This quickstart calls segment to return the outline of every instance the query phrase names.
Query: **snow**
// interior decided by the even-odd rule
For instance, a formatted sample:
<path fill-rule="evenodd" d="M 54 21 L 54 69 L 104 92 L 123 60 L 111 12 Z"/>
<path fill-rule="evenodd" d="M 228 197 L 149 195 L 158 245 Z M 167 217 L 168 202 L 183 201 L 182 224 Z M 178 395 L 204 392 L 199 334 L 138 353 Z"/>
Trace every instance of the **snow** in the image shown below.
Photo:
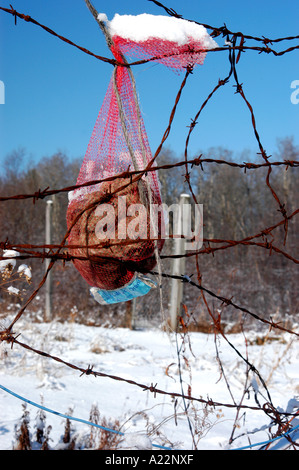
<path fill-rule="evenodd" d="M 142 14 L 134 16 L 132 15 L 123 15 L 115 14 L 114 18 L 109 23 L 105 14 L 100 13 L 99 18 L 102 21 L 107 21 L 108 30 L 112 37 L 117 36 L 137 42 L 141 42 L 151 38 L 158 38 L 164 40 L 172 41 L 180 45 L 187 44 L 191 38 L 196 41 L 202 41 L 203 48 L 210 49 L 218 47 L 216 42 L 209 36 L 205 27 L 201 25 L 183 19 L 158 15 Z"/>
<path fill-rule="evenodd" d="M 165 332 L 157 328 L 133 330 L 122 328 L 106 328 L 54 321 L 46 324 L 33 322 L 26 311 L 14 326 L 14 334 L 20 334 L 22 342 L 82 368 L 90 368 L 113 377 L 95 377 L 81 373 L 63 364 L 29 351 L 17 345 L 2 345 L 0 349 L 1 366 L 0 375 L 0 384 L 19 395 L 60 413 L 67 414 L 72 410 L 72 416 L 89 421 L 91 407 L 96 403 L 101 417 L 105 417 L 108 423 L 119 421 L 123 435 L 118 448 L 147 449 L 156 445 L 179 450 L 193 450 L 194 446 L 189 423 L 194 431 L 194 438 L 197 450 L 226 450 L 269 440 L 270 419 L 262 410 L 241 409 L 238 418 L 236 409 L 224 406 L 206 406 L 200 402 L 190 401 L 186 412 L 182 399 L 149 391 L 135 385 L 113 378 L 118 377 L 171 393 L 188 393 L 188 386 L 192 396 L 225 404 L 232 403 L 231 392 L 236 402 L 249 406 L 257 406 L 256 398 L 262 406 L 267 400 L 267 395 L 257 376 L 251 373 L 247 382 L 246 365 L 222 337 L 193 332 L 185 336 Z M 243 334 L 228 335 L 230 342 L 257 367 L 267 384 L 273 404 L 281 410 L 296 411 L 299 405 L 298 370 L 299 349 L 297 341 L 289 335 L 278 333 L 260 346 L 256 340 L 258 333 L 248 332 L 245 339 Z M 11 449 L 15 438 L 15 427 L 20 421 L 22 413 L 22 401 L 0 389 L 0 449 Z M 59 449 L 64 429 L 65 419 L 47 412 L 45 426 L 52 425 L 50 446 Z M 92 428 L 85 423 L 72 421 L 72 426 L 81 440 Z M 35 421 L 40 410 L 28 404 L 31 430 L 33 435 Z M 273 448 L 280 448 L 287 443 L 283 439 L 272 444 Z M 10 314 L 0 321 L 8 324 L 15 317 Z M 295 417 L 291 422 L 294 427 L 299 425 L 299 418 Z M 235 439 L 230 446 L 229 439 L 234 428 Z M 220 371 L 218 353 L 226 378 Z M 248 386 L 248 393 L 243 396 L 245 382 Z M 281 357 L 280 361 L 274 365 L 275 357 Z M 229 381 L 230 392 L 227 387 L 225 378 Z M 278 429 L 273 424 L 272 432 Z"/>
<path fill-rule="evenodd" d="M 152 449 L 152 445 L 151 441 L 147 435 L 145 433 L 144 435 L 136 433 L 127 433 L 124 437 L 120 442 L 118 448 L 122 450 L 150 450 Z"/>
<path fill-rule="evenodd" d="M 2 290 L 8 292 L 10 295 L 21 296 L 21 290 L 16 287 L 12 286 L 13 285 L 8 286 L 7 283 L 13 282 L 17 282 L 23 276 L 25 277 L 28 283 L 30 283 L 32 276 L 31 272 L 31 268 L 24 264 L 19 265 L 16 271 L 15 270 L 17 265 L 16 261 L 19 254 L 16 250 L 4 250 L 2 256 L 4 258 L 8 258 L 0 260 L 0 291 Z M 19 278 L 15 277 L 18 273 Z"/>
<path fill-rule="evenodd" d="M 100 22 L 104 22 L 104 23 L 108 22 L 108 19 L 106 14 L 104 13 L 99 13 L 98 15 L 98 19 Z"/>
<path fill-rule="evenodd" d="M 20 294 L 20 290 L 19 289 L 12 286 L 9 286 L 7 289 L 10 294 L 14 295 L 18 295 Z"/>
<path fill-rule="evenodd" d="M 28 279 L 26 280 L 30 280 L 32 277 L 31 269 L 26 264 L 22 264 L 18 267 L 18 271 L 16 271 L 20 274 L 22 274 Z"/>
<path fill-rule="evenodd" d="M 0 260 L 0 273 L 5 271 L 8 267 L 14 268 L 16 264 L 16 260 L 15 258 L 20 255 L 19 254 L 17 251 L 13 250 L 4 250 L 2 256 L 2 257 L 7 258 L 9 259 L 5 260 Z"/>

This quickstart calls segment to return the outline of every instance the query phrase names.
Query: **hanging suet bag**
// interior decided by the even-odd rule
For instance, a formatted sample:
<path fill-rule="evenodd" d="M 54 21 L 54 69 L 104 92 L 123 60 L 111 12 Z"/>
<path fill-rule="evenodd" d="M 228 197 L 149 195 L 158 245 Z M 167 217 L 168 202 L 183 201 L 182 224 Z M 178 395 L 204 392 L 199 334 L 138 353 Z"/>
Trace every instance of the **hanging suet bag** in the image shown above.
<path fill-rule="evenodd" d="M 198 63 L 202 64 L 207 50 L 216 45 L 203 27 L 176 18 L 160 17 L 150 15 L 126 16 L 116 15 L 110 23 L 101 15 L 101 20 L 106 20 L 106 27 L 111 39 L 111 50 L 119 65 L 115 66 L 105 97 L 92 133 L 76 184 L 83 186 L 71 192 L 67 214 L 67 222 L 69 233 L 68 242 L 70 246 L 77 246 L 70 251 L 76 258 L 73 263 L 82 276 L 92 288 L 91 292 L 95 297 L 101 291 L 118 292 L 113 301 L 131 300 L 120 295 L 118 290 L 129 286 L 134 292 L 133 296 L 143 295 L 147 289 L 138 289 L 140 285 L 135 273 L 147 273 L 154 268 L 164 243 L 161 236 L 163 224 L 162 212 L 153 220 L 151 213 L 151 205 L 162 206 L 157 172 L 153 171 L 152 156 L 138 102 L 134 79 L 131 69 L 125 64 L 125 55 L 146 59 L 151 58 L 175 70 L 180 70 Z M 127 230 L 136 215 L 128 210 L 129 207 L 139 208 L 144 207 L 142 233 Z M 139 171 L 147 168 L 151 170 L 144 173 L 135 173 L 129 177 L 128 171 Z M 107 180 L 96 184 L 84 185 L 95 180 Z M 144 280 L 147 286 L 152 284 Z M 122 177 L 116 176 L 125 173 Z"/>

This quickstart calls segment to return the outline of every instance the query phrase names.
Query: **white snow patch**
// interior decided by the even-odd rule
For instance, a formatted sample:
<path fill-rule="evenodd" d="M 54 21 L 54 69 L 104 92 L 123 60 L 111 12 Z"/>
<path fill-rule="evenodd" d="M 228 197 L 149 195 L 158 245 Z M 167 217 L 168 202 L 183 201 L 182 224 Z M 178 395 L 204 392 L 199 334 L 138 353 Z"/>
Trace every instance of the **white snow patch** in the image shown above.
<path fill-rule="evenodd" d="M 99 13 L 98 15 L 98 19 L 100 22 L 104 22 L 104 23 L 108 22 L 108 19 L 106 14 L 104 13 Z"/>
<path fill-rule="evenodd" d="M 0 272 L 3 272 L 10 264 L 12 268 L 14 268 L 16 264 L 16 260 L 15 258 L 20 255 L 19 254 L 17 251 L 13 250 L 4 250 L 3 255 L 1 255 L 5 258 L 10 258 L 6 260 L 0 260 Z"/>
<path fill-rule="evenodd" d="M 128 433 L 123 436 L 123 437 L 118 446 L 118 449 L 125 450 L 151 450 L 152 448 L 152 443 L 148 436 L 146 434 L 132 433 Z"/>
<path fill-rule="evenodd" d="M 18 268 L 18 273 L 20 274 L 24 274 L 24 275 L 28 280 L 32 278 L 32 273 L 30 267 L 29 267 L 25 264 L 21 264 Z"/>
<path fill-rule="evenodd" d="M 20 291 L 19 289 L 12 286 L 9 286 L 7 289 L 10 294 L 15 295 L 19 295 Z"/>
<path fill-rule="evenodd" d="M 203 48 L 210 49 L 218 47 L 217 43 L 211 38 L 204 26 L 183 19 L 158 15 L 152 15 L 144 13 L 140 15 L 123 15 L 115 14 L 114 18 L 106 24 L 112 37 L 117 35 L 123 38 L 138 42 L 141 42 L 151 38 L 157 38 L 164 40 L 173 41 L 179 45 L 183 45 L 188 43 L 190 39 L 203 42 Z"/>

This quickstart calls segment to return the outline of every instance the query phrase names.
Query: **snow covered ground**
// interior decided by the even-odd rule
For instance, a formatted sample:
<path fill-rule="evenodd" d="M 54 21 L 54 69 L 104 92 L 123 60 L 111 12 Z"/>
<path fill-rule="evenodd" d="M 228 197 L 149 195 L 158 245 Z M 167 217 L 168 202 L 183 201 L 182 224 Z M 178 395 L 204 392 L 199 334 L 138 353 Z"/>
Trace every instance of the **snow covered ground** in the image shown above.
<path fill-rule="evenodd" d="M 224 406 L 210 407 L 198 402 L 186 400 L 187 412 L 181 399 L 174 400 L 171 396 L 151 393 L 135 385 L 105 377 L 88 376 L 51 359 L 37 355 L 15 344 L 13 348 L 2 344 L 0 351 L 1 364 L 0 385 L 32 401 L 64 414 L 71 412 L 74 417 L 88 420 L 93 403 L 97 405 L 101 416 L 111 423 L 118 420 L 130 446 L 137 444 L 144 448 L 150 443 L 180 450 L 204 449 L 215 450 L 234 449 L 251 444 L 266 441 L 271 437 L 269 430 L 270 419 L 263 411 L 247 409 L 240 411 L 233 437 L 237 438 L 229 446 L 229 440 L 235 424 L 237 409 Z M 188 387 L 192 396 L 226 404 L 241 401 L 246 380 L 246 364 L 222 338 L 204 334 L 200 333 L 190 333 L 186 336 L 170 334 L 159 329 L 132 330 L 115 328 L 90 327 L 74 323 L 34 323 L 26 319 L 25 313 L 15 326 L 15 334 L 22 333 L 18 339 L 24 343 L 81 367 L 93 366 L 93 370 L 117 376 L 169 392 L 188 393 Z M 256 367 L 266 382 L 273 404 L 281 410 L 296 411 L 299 405 L 297 399 L 299 395 L 299 353 L 298 340 L 295 336 L 274 332 L 264 344 L 257 344 L 257 333 L 246 333 L 247 348 L 242 334 L 229 335 L 229 339 L 236 349 Z M 15 425 L 19 423 L 23 410 L 22 401 L 1 389 L 0 394 L 0 449 L 11 449 L 15 438 Z M 256 376 L 242 403 L 251 406 L 257 406 L 256 398 L 261 405 L 268 400 L 267 393 Z M 65 421 L 62 417 L 46 412 L 46 425 L 52 425 L 50 446 L 54 449 L 63 433 Z M 82 435 L 90 433 L 90 425 L 72 421 L 72 427 Z M 30 413 L 30 428 L 34 433 L 34 424 L 38 409 L 28 404 L 27 409 Z M 285 438 L 272 443 L 271 448 L 281 449 L 286 443 Z M 299 416 L 292 420 L 292 427 L 299 426 Z M 277 426 L 272 426 L 272 432 L 277 431 Z M 229 381 L 229 391 L 225 380 Z"/>

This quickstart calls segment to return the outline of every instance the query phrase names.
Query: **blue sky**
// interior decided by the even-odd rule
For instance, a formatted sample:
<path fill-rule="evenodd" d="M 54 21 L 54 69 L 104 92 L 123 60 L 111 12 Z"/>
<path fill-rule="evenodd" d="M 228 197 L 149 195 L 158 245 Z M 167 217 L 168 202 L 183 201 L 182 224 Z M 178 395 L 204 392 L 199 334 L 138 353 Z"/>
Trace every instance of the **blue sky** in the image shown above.
<path fill-rule="evenodd" d="M 58 151 L 64 152 L 71 158 L 83 158 L 112 73 L 112 66 L 87 55 L 64 43 L 33 24 L 18 20 L 16 27 L 12 15 L 0 11 L 0 58 L 0 80 L 5 84 L 5 104 L 0 104 L 0 163 L 12 151 L 21 147 L 25 148 L 28 158 L 37 161 Z M 293 136 L 295 143 L 299 145 L 299 105 L 291 104 L 291 83 L 299 78 L 299 49 L 280 57 L 249 51 L 242 55 L 237 70 L 246 96 L 252 105 L 256 116 L 256 124 L 264 147 L 268 155 L 275 154 L 278 139 Z M 298 35 L 299 4 L 297 0 L 229 1 L 165 0 L 165 4 L 180 13 L 183 17 L 219 27 L 225 23 L 231 31 L 241 31 L 245 34 L 274 38 Z M 250 114 L 241 96 L 235 93 L 234 82 L 232 78 L 227 85 L 219 90 L 202 113 L 191 139 L 189 149 L 190 158 L 214 146 L 223 146 L 239 154 L 244 150 L 249 150 L 253 156 L 259 151 L 253 132 Z M 111 57 L 101 32 L 88 10 L 83 0 L 14 0 L 13 5 L 16 10 L 26 14 L 76 43 L 100 55 Z M 167 126 L 169 115 L 183 77 L 172 72 L 161 65 L 146 64 L 134 67 L 133 71 L 136 79 L 142 112 L 152 151 L 156 149 Z M 228 52 L 214 52 L 207 55 L 204 65 L 197 67 L 189 78 L 181 99 L 172 129 L 166 144 L 180 158 L 184 151 L 189 124 L 201 105 L 218 81 L 227 75 L 229 69 Z M 166 14 L 163 10 L 148 0 L 112 0 L 108 2 L 93 0 L 93 4 L 99 12 L 105 12 L 110 20 L 116 14 Z M 292 44 L 287 42 L 272 45 L 278 50 L 286 49 Z M 0 6 L 9 8 L 10 1 L 0 0 Z M 220 37 L 215 39 L 221 47 L 225 40 Z M 299 44 L 298 40 L 291 45 Z"/>

